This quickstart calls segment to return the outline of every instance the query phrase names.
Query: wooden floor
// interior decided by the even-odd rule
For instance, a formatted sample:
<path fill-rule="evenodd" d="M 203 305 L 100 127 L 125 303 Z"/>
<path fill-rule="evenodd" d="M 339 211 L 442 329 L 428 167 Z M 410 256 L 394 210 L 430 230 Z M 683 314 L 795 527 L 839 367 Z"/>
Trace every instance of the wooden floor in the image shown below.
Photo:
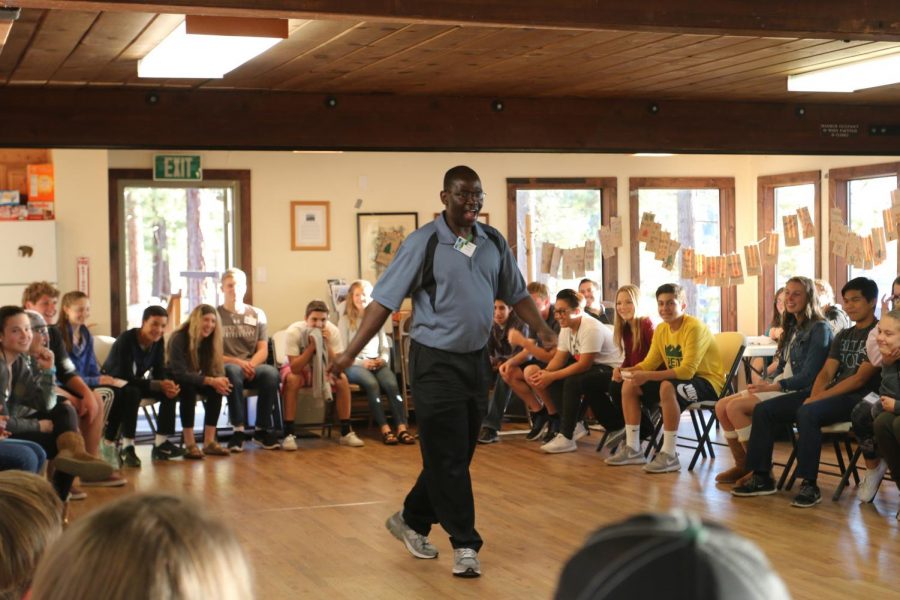
<path fill-rule="evenodd" d="M 835 504 L 829 499 L 837 480 L 828 476 L 819 480 L 825 498 L 820 506 L 804 510 L 789 507 L 790 492 L 760 498 L 738 499 L 714 485 L 714 473 L 730 465 L 729 457 L 700 463 L 693 473 L 646 475 L 637 467 L 606 467 L 594 449 L 598 434 L 583 439 L 576 453 L 545 455 L 521 436 L 507 437 L 501 443 L 477 449 L 473 469 L 479 530 L 486 542 L 480 555 L 484 576 L 474 581 L 451 577 L 452 553 L 446 534 L 437 527 L 430 537 L 442 554 L 436 561 L 415 560 L 384 528 L 384 519 L 398 509 L 421 464 L 418 447 L 386 447 L 362 431 L 367 447 L 360 449 L 340 447 L 335 440 L 300 440 L 299 452 L 266 451 L 254 446 L 242 455 L 195 462 L 150 463 L 149 446 L 138 447 L 144 468 L 125 472 L 130 481 L 126 490 L 90 488 L 88 500 L 71 504 L 74 519 L 130 490 L 183 492 L 205 499 L 211 511 L 235 527 L 255 567 L 258 599 L 319 598 L 340 599 L 379 598 L 551 598 L 561 566 L 595 528 L 638 512 L 683 508 L 723 523 L 759 543 L 786 582 L 794 598 L 895 598 L 900 585 L 900 544 L 896 514 L 900 501 L 895 485 L 886 481 L 873 505 L 858 505 L 852 488 Z M 687 465 L 688 450 L 680 450 L 683 464 Z"/>

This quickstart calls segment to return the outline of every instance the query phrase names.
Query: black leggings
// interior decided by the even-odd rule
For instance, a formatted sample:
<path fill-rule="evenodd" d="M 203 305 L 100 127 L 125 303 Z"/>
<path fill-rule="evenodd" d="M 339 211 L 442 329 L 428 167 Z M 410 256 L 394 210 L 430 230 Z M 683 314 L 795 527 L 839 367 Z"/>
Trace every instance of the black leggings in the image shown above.
<path fill-rule="evenodd" d="M 205 408 L 205 417 L 204 422 L 205 426 L 216 426 L 222 406 L 222 395 L 218 393 L 210 386 L 197 386 L 186 384 L 180 384 L 181 391 L 178 397 L 180 404 L 182 429 L 193 429 L 194 425 L 196 400 L 198 395 L 203 397 Z"/>
<path fill-rule="evenodd" d="M 105 440 L 114 441 L 120 436 L 131 439 L 135 438 L 140 401 L 144 395 L 139 387 L 132 385 L 127 385 L 121 388 L 113 388 L 114 398 L 109 414 L 104 434 Z"/>

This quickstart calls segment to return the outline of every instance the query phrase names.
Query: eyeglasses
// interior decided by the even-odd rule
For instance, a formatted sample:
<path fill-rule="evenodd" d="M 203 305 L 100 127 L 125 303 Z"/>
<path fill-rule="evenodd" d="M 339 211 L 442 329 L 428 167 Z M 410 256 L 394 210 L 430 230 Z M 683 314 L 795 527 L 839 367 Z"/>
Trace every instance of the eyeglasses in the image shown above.
<path fill-rule="evenodd" d="M 462 200 L 470 199 L 479 201 L 483 200 L 486 194 L 482 191 L 472 191 L 465 190 L 457 192 L 451 192 L 455 197 Z"/>
<path fill-rule="evenodd" d="M 575 309 L 554 309 L 553 312 L 557 315 L 567 315 L 571 313 Z"/>

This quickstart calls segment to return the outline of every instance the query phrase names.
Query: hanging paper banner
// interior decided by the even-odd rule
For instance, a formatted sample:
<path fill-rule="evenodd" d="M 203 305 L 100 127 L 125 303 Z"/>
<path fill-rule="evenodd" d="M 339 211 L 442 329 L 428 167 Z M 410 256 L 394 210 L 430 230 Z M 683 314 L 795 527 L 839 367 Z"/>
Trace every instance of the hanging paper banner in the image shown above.
<path fill-rule="evenodd" d="M 620 217 L 615 216 L 610 218 L 610 223 L 609 228 L 611 236 L 611 241 L 614 248 L 623 247 L 623 242 L 622 223 Z"/>
<path fill-rule="evenodd" d="M 798 211 L 797 215 L 799 219 L 803 238 L 806 239 L 815 237 L 816 233 L 815 226 L 810 214 L 808 207 L 801 207 Z"/>
<path fill-rule="evenodd" d="M 590 240 L 585 243 L 584 250 L 583 268 L 585 272 L 595 270 L 596 250 L 596 241 Z"/>
<path fill-rule="evenodd" d="M 547 242 L 543 242 L 541 246 L 541 259 L 540 274 L 550 274 L 553 254 L 555 248 L 554 244 Z"/>
<path fill-rule="evenodd" d="M 890 242 L 898 239 L 897 232 L 897 224 L 893 217 L 893 212 L 889 209 L 884 209 L 883 214 L 884 230 L 886 241 Z"/>
<path fill-rule="evenodd" d="M 783 227 L 786 247 L 800 246 L 800 242 L 798 218 L 796 214 L 783 215 Z"/>
<path fill-rule="evenodd" d="M 551 261 L 549 269 L 549 276 L 557 279 L 558 275 L 562 258 L 562 250 L 558 247 L 554 246 L 552 254 Z"/>
<path fill-rule="evenodd" d="M 770 232 L 767 236 L 763 244 L 764 248 L 764 253 L 762 257 L 762 261 L 764 265 L 773 265 L 777 264 L 779 252 L 779 234 L 776 232 Z"/>
<path fill-rule="evenodd" d="M 638 242 L 649 242 L 651 237 L 651 226 L 654 222 L 655 217 L 654 213 L 648 212 L 644 212 L 642 217 L 638 232 Z"/>
<path fill-rule="evenodd" d="M 741 262 L 740 254 L 734 253 L 729 255 L 728 256 L 728 272 L 731 285 L 742 284 L 744 281 L 743 268 Z"/>
<path fill-rule="evenodd" d="M 761 264 L 759 248 L 758 244 L 754 243 L 744 247 L 746 264 L 747 264 L 747 272 L 748 276 L 759 276 L 761 273 Z"/>
<path fill-rule="evenodd" d="M 883 227 L 876 227 L 872 229 L 871 239 L 873 240 L 873 261 L 876 266 L 882 264 L 886 258 L 887 254 L 885 232 Z"/>
<path fill-rule="evenodd" d="M 694 252 L 693 248 L 686 248 L 688 247 L 682 249 L 681 256 L 681 279 L 691 279 L 695 276 L 694 263 Z"/>
<path fill-rule="evenodd" d="M 573 267 L 576 278 L 584 278 L 586 274 L 585 265 L 585 248 L 584 246 L 577 248 L 572 250 L 573 256 Z"/>

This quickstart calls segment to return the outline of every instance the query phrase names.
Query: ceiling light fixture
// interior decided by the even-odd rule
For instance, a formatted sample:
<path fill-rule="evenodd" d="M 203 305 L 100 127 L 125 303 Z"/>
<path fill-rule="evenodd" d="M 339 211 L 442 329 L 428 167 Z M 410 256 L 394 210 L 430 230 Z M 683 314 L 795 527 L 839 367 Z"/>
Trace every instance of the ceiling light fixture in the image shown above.
<path fill-rule="evenodd" d="M 217 79 L 269 49 L 283 39 L 288 37 L 288 21 L 280 19 L 250 19 L 227 17 L 212 17 L 188 15 L 182 23 L 142 59 L 138 60 L 138 76 L 146 78 L 184 78 Z"/>
<path fill-rule="evenodd" d="M 787 83 L 788 91 L 799 92 L 839 92 L 848 93 L 863 89 L 893 84 L 900 83 L 900 54 L 892 54 L 885 56 L 863 60 L 795 75 L 789 75 Z"/>

